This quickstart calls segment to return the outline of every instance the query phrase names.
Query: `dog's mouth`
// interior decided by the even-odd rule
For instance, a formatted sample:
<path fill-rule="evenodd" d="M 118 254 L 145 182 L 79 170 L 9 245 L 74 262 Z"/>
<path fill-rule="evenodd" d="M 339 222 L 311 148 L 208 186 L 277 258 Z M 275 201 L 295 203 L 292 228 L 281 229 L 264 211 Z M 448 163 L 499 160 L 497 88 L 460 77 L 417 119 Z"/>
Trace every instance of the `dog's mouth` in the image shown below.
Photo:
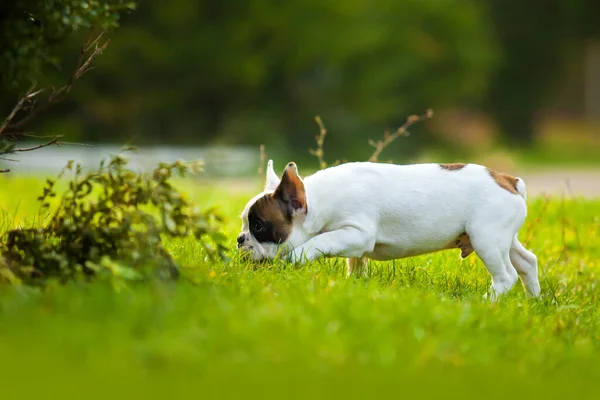
<path fill-rule="evenodd" d="M 262 260 L 266 258 L 259 249 L 252 245 L 247 245 L 249 246 L 242 246 L 238 248 L 238 252 L 240 253 L 240 258 L 245 261 L 258 261 Z"/>
<path fill-rule="evenodd" d="M 259 243 L 253 241 L 249 241 L 240 245 L 238 248 L 238 252 L 242 260 L 249 262 L 256 263 L 271 262 L 275 259 L 285 257 L 286 255 L 291 249 L 287 244 L 283 244 L 267 243 L 264 247 Z"/>
<path fill-rule="evenodd" d="M 257 270 L 266 268 L 270 268 L 273 264 L 274 260 L 268 257 L 264 256 L 260 253 L 252 250 L 241 248 L 239 250 L 239 260 L 253 270 Z"/>

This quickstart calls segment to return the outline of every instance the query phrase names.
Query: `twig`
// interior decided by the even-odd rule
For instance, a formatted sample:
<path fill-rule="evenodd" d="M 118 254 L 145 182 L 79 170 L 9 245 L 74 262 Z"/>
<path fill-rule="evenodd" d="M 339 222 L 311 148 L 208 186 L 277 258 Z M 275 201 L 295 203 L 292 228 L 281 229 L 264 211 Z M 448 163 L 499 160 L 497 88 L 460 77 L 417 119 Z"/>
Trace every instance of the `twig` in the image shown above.
<path fill-rule="evenodd" d="M 22 109 L 23 103 L 39 93 L 39 91 L 31 94 L 32 88 L 25 97 L 21 99 L 13 111 L 15 111 L 13 115 L 9 117 L 8 121 L 4 127 L 0 131 L 0 135 L 5 127 L 12 130 L 21 128 L 29 123 L 34 116 L 50 108 L 63 100 L 70 92 L 76 80 L 80 79 L 91 67 L 91 65 L 98 55 L 102 53 L 108 45 L 110 40 L 107 39 L 103 44 L 98 45 L 99 40 L 103 36 L 105 32 L 101 32 L 93 41 L 86 40 L 81 49 L 79 58 L 76 67 L 67 84 L 59 89 L 54 89 L 43 104 L 37 106 L 32 103 L 29 114 L 17 121 L 11 124 L 12 119 L 17 112 Z M 90 49 L 95 46 L 97 47 L 91 54 L 87 55 Z"/>
<path fill-rule="evenodd" d="M 14 140 L 19 139 L 23 137 L 40 138 L 47 138 L 54 137 L 54 135 L 34 135 L 33 132 L 25 131 L 27 132 L 14 132 L 6 133 L 2 136 L 8 139 L 12 139 Z"/>
<path fill-rule="evenodd" d="M 78 79 L 90 69 L 90 65 L 99 54 L 103 52 L 108 45 L 110 41 L 111 40 L 107 40 L 104 44 L 99 47 L 90 55 L 81 68 L 78 69 L 75 76 L 75 79 Z"/>
<path fill-rule="evenodd" d="M 265 145 L 263 144 L 260 145 L 260 148 L 259 161 L 260 159 L 258 171 L 259 175 L 263 175 L 264 174 L 263 165 L 265 164 L 266 158 Z"/>
<path fill-rule="evenodd" d="M 391 134 L 387 131 L 384 134 L 384 139 L 376 141 L 370 140 L 368 143 L 376 149 L 369 159 L 370 162 L 377 162 L 379 156 L 385 147 L 386 148 L 393 141 L 400 136 L 408 136 L 408 128 L 415 123 L 429 119 L 433 116 L 433 110 L 428 109 L 426 113 L 422 115 L 410 115 L 404 124 L 398 128 L 395 132 Z"/>
<path fill-rule="evenodd" d="M 56 143 L 58 147 L 63 146 L 78 146 L 83 147 L 94 148 L 94 145 L 84 143 L 68 142 L 61 141 Z"/>
<path fill-rule="evenodd" d="M 21 97 L 6 119 L 5 119 L 0 127 L 0 137 L 4 131 L 9 125 L 18 112 L 23 108 L 23 106 L 27 100 L 40 93 L 42 91 L 34 92 L 33 91 L 36 85 L 32 85 L 23 97 Z"/>
<path fill-rule="evenodd" d="M 22 96 L 13 108 L 8 116 L 0 126 L 0 139 L 18 140 L 24 137 L 35 137 L 39 138 L 44 137 L 33 135 L 29 132 L 18 132 L 26 125 L 37 115 L 41 112 L 50 108 L 66 98 L 76 81 L 82 77 L 86 72 L 90 70 L 93 62 L 105 49 L 109 43 L 108 39 L 101 44 L 99 44 L 106 31 L 96 34 L 92 41 L 92 31 L 81 48 L 76 67 L 66 85 L 58 89 L 53 89 L 43 102 L 39 105 L 36 98 L 44 89 L 35 91 L 35 84 Z M 0 155 L 18 152 L 27 152 L 32 151 L 52 145 L 70 144 L 75 145 L 81 144 L 59 142 L 61 135 L 56 135 L 46 142 L 35 146 L 23 148 L 15 148 L 13 144 L 4 148 L 4 151 L 0 151 Z M 0 156 L 0 160 L 11 161 L 19 161 L 10 159 Z M 10 172 L 10 169 L 1 169 L 0 173 Z M 19 120 L 14 121 L 16 117 L 21 114 L 23 115 Z"/>
<path fill-rule="evenodd" d="M 28 137 L 39 139 L 51 138 L 55 136 L 56 135 L 37 135 L 32 132 L 19 132 L 19 136 Z"/>
<path fill-rule="evenodd" d="M 102 31 L 87 47 L 84 52 L 89 52 L 90 49 L 99 42 L 99 40 L 103 37 L 106 32 L 107 31 Z M 91 35 L 91 33 L 88 37 L 88 40 L 87 38 L 86 43 L 90 43 L 89 38 Z M 82 49 L 83 51 L 83 46 Z"/>
<path fill-rule="evenodd" d="M 58 140 L 63 136 L 56 136 L 51 140 L 45 143 L 38 145 L 26 148 L 16 148 L 11 151 L 13 152 L 26 152 L 35 150 L 52 145 L 53 144 L 58 144 Z"/>
<path fill-rule="evenodd" d="M 316 116 L 315 121 L 318 125 L 320 129 L 320 133 L 315 138 L 317 145 L 317 149 L 309 149 L 309 153 L 314 156 L 318 158 L 320 169 L 324 169 L 327 167 L 327 163 L 324 160 L 324 152 L 323 148 L 324 142 L 327 132 L 327 130 L 324 125 L 320 117 L 321 116 Z"/>

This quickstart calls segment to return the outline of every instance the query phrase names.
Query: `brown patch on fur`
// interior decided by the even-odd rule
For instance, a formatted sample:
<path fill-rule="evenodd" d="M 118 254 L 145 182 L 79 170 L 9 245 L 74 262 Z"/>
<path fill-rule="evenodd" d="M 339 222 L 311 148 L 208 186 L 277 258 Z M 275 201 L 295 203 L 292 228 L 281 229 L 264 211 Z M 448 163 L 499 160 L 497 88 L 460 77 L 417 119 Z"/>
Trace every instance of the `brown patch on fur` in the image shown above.
<path fill-rule="evenodd" d="M 488 171 L 490 175 L 500 187 L 514 194 L 518 194 L 517 186 L 518 182 L 518 178 L 504 173 L 498 172 L 489 168 L 488 167 Z"/>
<path fill-rule="evenodd" d="M 439 164 L 441 168 L 450 171 L 454 171 L 459 170 L 465 167 L 468 164 L 460 163 L 451 163 L 449 164 Z"/>
<path fill-rule="evenodd" d="M 299 211 L 303 213 L 307 213 L 307 205 L 305 189 L 302 181 L 298 174 L 296 163 L 290 162 L 285 169 L 280 183 L 274 193 L 275 197 L 279 198 L 285 202 L 290 204 L 293 210 Z"/>
<path fill-rule="evenodd" d="M 471 254 L 474 250 L 471 243 L 470 239 L 467 233 L 462 233 L 464 234 L 459 235 L 456 240 L 455 243 L 455 247 L 461 249 L 461 258 L 465 258 Z"/>
<path fill-rule="evenodd" d="M 292 231 L 293 223 L 289 210 L 286 204 L 284 203 L 273 194 L 268 194 L 257 200 L 255 204 L 250 208 L 248 216 L 250 227 L 250 231 L 255 238 L 260 242 L 282 243 L 286 240 Z M 257 223 L 263 227 L 260 231 L 256 229 Z"/>

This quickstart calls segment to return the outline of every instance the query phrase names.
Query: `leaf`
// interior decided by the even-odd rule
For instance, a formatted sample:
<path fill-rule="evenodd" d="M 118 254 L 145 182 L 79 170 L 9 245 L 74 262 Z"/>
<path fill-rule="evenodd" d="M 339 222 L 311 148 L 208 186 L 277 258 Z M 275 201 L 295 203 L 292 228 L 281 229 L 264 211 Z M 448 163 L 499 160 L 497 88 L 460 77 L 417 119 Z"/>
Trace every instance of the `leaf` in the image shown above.
<path fill-rule="evenodd" d="M 165 213 L 164 222 L 168 231 L 171 232 L 175 232 L 177 227 L 175 221 L 167 214 L 166 215 Z"/>
<path fill-rule="evenodd" d="M 223 243 L 227 242 L 228 239 L 226 235 L 223 233 L 219 231 L 217 232 L 215 232 L 210 235 L 213 240 L 217 243 Z"/>

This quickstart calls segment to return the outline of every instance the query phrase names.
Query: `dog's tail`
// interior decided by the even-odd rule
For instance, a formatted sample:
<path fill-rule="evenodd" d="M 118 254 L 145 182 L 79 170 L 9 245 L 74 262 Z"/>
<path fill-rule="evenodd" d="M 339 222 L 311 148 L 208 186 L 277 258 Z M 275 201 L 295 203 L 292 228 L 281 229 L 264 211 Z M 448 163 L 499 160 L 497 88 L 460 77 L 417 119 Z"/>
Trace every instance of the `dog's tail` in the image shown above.
<path fill-rule="evenodd" d="M 526 186 L 524 181 L 521 178 L 517 177 L 516 176 L 516 181 L 515 188 L 519 194 L 520 195 L 522 196 L 524 200 L 527 200 Z"/>

